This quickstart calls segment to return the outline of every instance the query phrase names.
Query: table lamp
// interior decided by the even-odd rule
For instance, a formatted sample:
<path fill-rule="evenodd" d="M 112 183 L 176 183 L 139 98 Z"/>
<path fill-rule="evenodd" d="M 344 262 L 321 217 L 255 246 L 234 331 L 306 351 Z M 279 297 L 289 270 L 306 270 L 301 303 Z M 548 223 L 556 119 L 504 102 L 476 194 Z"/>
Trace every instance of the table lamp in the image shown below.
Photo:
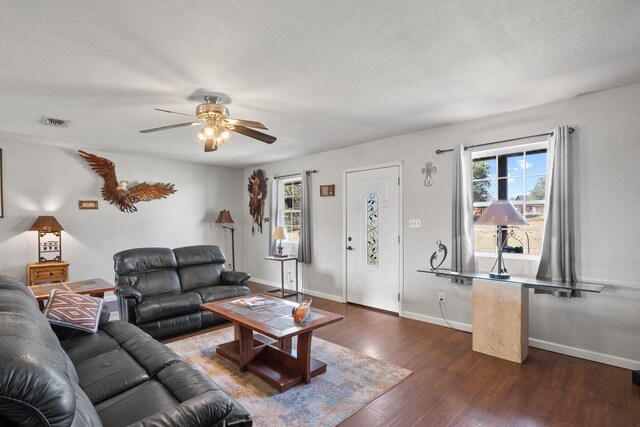
<path fill-rule="evenodd" d="M 235 258 L 234 235 L 235 228 L 224 224 L 235 224 L 228 210 L 220 211 L 215 223 L 219 224 L 223 224 L 223 229 L 227 229 L 231 230 L 232 244 L 232 270 L 235 271 Z"/>
<path fill-rule="evenodd" d="M 490 206 L 486 209 L 475 223 L 475 225 L 492 225 L 497 226 L 498 252 L 497 265 L 497 272 L 494 272 L 495 264 L 488 276 L 492 278 L 503 279 L 510 279 L 510 275 L 505 268 L 502 253 L 504 247 L 507 239 L 506 233 L 503 232 L 507 226 L 520 225 L 527 225 L 527 222 L 514 207 L 510 201 L 506 200 L 497 200 L 492 202 Z"/>
<path fill-rule="evenodd" d="M 39 216 L 28 231 L 38 231 L 38 263 L 49 262 L 61 262 L 61 232 L 63 228 L 54 216 Z"/>
<path fill-rule="evenodd" d="M 275 256 L 280 257 L 286 257 L 282 253 L 283 250 L 282 241 L 288 239 L 288 235 L 286 230 L 284 227 L 280 226 L 276 226 L 272 237 L 273 239 L 278 240 L 277 253 Z"/>

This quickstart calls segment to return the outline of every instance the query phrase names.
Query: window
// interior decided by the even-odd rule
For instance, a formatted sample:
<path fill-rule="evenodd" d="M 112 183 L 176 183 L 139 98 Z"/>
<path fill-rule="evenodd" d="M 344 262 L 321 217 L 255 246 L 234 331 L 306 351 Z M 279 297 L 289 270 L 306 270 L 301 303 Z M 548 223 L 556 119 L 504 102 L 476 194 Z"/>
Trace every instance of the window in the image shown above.
<path fill-rule="evenodd" d="M 547 142 L 540 142 L 523 146 L 478 152 L 473 154 L 473 196 L 474 218 L 476 221 L 493 200 L 510 200 L 529 225 L 520 227 L 510 227 L 506 232 L 507 242 L 503 252 L 511 252 L 537 255 L 541 253 L 542 239 L 544 231 L 545 189 L 547 173 Z M 491 226 L 474 226 L 474 246 L 476 252 L 497 252 L 496 228 Z"/>
<path fill-rule="evenodd" d="M 367 264 L 370 266 L 378 266 L 378 197 L 376 193 L 369 193 L 366 199 L 366 211 L 367 219 L 366 217 L 367 231 Z"/>
<path fill-rule="evenodd" d="M 278 211 L 283 213 L 281 214 L 282 221 L 281 225 L 286 228 L 288 235 L 288 241 L 298 242 L 299 240 L 301 217 L 301 180 L 298 176 L 297 178 L 289 179 L 282 182 L 279 195 L 279 207 Z"/>

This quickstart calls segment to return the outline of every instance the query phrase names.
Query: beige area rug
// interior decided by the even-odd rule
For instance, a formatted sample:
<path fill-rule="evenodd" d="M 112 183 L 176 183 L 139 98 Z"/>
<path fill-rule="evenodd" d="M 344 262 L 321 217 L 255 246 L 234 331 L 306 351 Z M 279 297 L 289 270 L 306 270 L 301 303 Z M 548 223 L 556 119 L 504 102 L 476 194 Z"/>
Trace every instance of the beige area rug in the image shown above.
<path fill-rule="evenodd" d="M 310 384 L 300 384 L 283 393 L 279 393 L 250 372 L 240 373 L 237 365 L 215 353 L 216 345 L 233 340 L 233 328 L 229 327 L 171 343 L 167 345 L 205 373 L 252 414 L 255 426 L 332 426 L 336 425 L 396 385 L 411 374 L 409 370 L 392 365 L 318 338 L 312 338 L 312 356 L 327 363 L 327 372 L 313 378 Z"/>

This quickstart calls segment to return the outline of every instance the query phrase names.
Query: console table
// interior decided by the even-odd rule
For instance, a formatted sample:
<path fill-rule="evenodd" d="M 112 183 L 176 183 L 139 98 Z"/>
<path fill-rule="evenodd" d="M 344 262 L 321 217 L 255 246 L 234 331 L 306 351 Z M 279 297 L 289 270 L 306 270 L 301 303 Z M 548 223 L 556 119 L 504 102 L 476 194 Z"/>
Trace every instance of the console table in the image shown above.
<path fill-rule="evenodd" d="M 515 362 L 522 363 L 528 355 L 528 334 L 529 288 L 550 291 L 579 291 L 599 293 L 604 289 L 604 285 L 588 283 L 568 283 L 548 281 L 526 278 L 513 277 L 506 279 L 498 279 L 482 273 L 460 273 L 447 270 L 416 270 L 422 273 L 430 273 L 442 278 L 467 280 L 472 282 L 472 323 L 473 327 L 472 340 L 472 347 L 475 351 Z"/>

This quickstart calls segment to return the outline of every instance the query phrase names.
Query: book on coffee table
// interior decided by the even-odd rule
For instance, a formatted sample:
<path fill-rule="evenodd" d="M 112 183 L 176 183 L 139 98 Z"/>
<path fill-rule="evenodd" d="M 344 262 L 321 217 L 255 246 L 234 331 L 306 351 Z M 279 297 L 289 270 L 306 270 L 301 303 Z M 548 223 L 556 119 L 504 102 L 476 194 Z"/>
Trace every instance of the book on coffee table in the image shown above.
<path fill-rule="evenodd" d="M 276 305 L 275 301 L 266 298 L 260 297 L 249 297 L 247 298 L 243 298 L 233 301 L 233 303 L 240 306 L 247 307 L 253 309 L 260 308 L 268 306 Z"/>

